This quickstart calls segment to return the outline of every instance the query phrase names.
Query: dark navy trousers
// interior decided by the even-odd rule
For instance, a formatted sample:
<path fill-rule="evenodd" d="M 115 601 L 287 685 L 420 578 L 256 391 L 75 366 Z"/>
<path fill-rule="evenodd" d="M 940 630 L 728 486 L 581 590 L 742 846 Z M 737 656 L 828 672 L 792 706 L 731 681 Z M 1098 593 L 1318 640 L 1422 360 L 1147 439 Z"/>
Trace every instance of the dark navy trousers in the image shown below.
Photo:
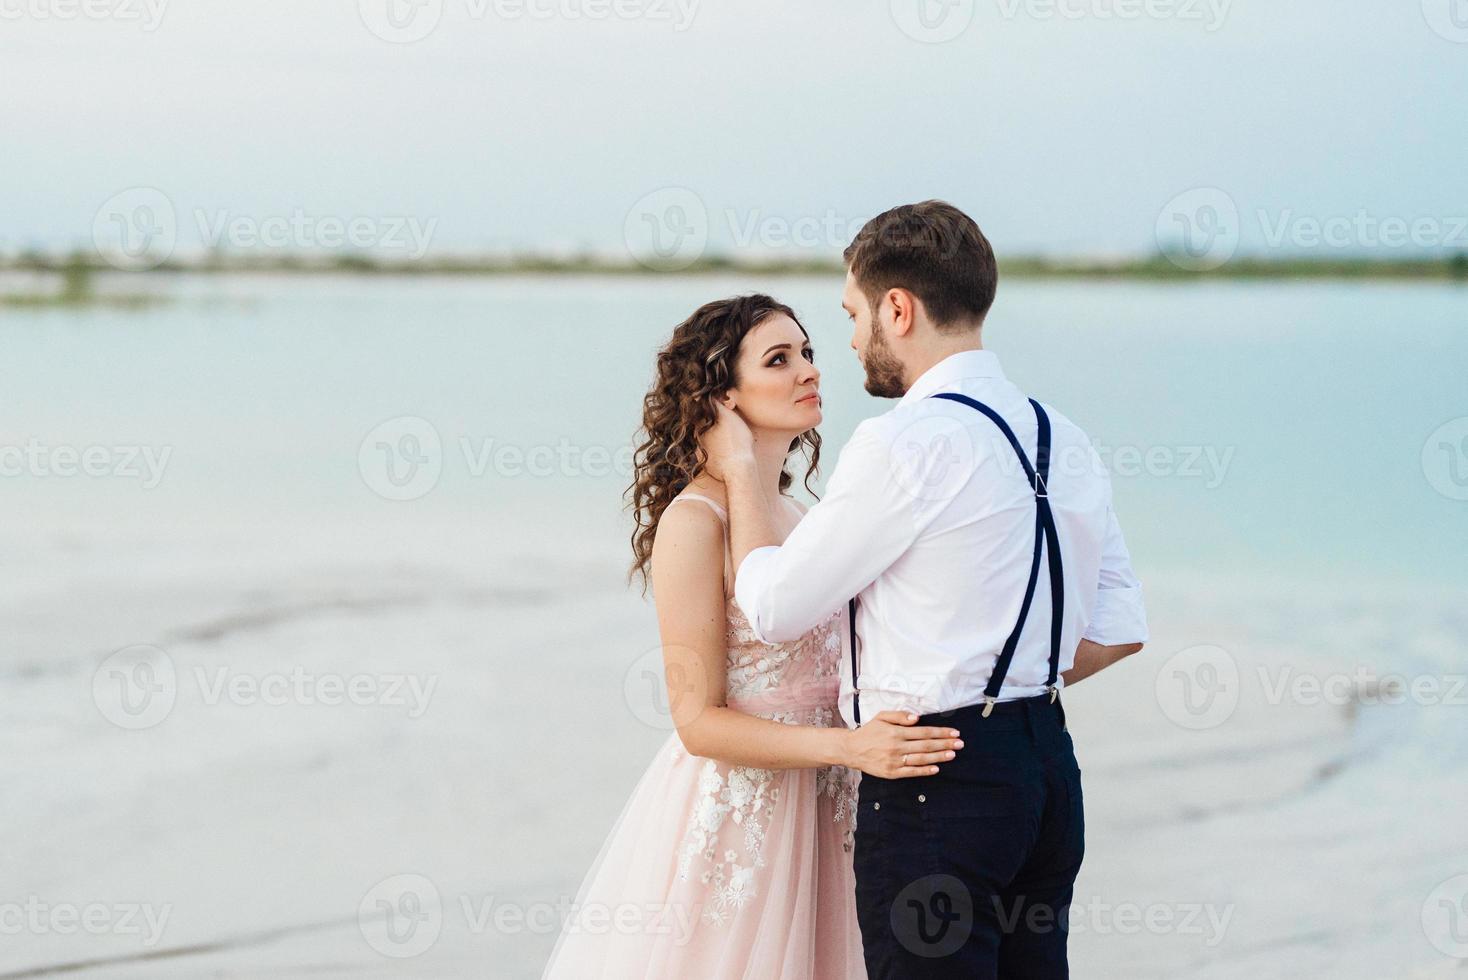
<path fill-rule="evenodd" d="M 895 780 L 861 776 L 854 856 L 858 913 L 869 980 L 1060 978 L 1067 978 L 1068 911 L 1084 851 L 1084 819 L 1080 772 L 1060 702 L 1045 695 L 997 704 L 989 718 L 982 718 L 982 703 L 922 717 L 917 724 L 958 728 L 966 746 L 934 776 Z"/>

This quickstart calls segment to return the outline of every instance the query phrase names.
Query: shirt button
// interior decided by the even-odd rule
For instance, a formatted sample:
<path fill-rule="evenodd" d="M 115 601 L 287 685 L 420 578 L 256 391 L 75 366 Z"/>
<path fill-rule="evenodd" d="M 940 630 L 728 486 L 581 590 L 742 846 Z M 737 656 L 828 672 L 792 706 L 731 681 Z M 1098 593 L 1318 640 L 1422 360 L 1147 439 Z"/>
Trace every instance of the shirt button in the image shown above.
<path fill-rule="evenodd" d="M 919 803 L 926 803 L 926 797 L 924 794 L 920 794 L 917 798 Z"/>
<path fill-rule="evenodd" d="M 873 807 L 874 810 L 879 810 L 880 808 L 880 802 L 874 802 Z"/>

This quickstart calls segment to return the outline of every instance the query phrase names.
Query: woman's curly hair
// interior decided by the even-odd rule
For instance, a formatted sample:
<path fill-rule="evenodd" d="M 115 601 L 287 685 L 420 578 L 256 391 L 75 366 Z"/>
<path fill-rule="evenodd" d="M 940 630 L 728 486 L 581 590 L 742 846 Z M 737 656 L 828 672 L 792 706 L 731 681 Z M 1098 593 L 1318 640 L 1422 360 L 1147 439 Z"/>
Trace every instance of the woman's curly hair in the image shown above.
<path fill-rule="evenodd" d="M 699 439 L 717 421 L 714 398 L 735 385 L 735 364 L 741 342 L 749 332 L 773 314 L 785 314 L 806 332 L 791 308 L 766 295 L 752 294 L 705 303 L 674 329 L 671 339 L 657 355 L 655 380 L 644 399 L 642 423 L 634 459 L 633 482 L 626 492 L 636 523 L 630 539 L 634 557 L 628 580 L 640 574 L 645 595 L 650 577 L 650 562 L 658 523 L 666 507 L 705 467 Z M 792 440 L 790 451 L 805 446 L 809 462 L 803 482 L 807 490 L 818 469 L 821 438 L 813 428 Z M 778 486 L 783 493 L 794 481 L 788 469 L 782 469 Z"/>

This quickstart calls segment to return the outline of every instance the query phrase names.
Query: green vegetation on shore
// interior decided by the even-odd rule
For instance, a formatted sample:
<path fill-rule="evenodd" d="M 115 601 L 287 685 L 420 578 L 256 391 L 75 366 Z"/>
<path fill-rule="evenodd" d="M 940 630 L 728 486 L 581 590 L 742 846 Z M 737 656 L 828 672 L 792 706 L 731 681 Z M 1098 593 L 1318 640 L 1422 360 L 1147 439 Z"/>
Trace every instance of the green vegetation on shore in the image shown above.
<path fill-rule="evenodd" d="M 10 292 L 0 289 L 0 307 L 25 307 L 29 308 L 105 306 L 133 309 L 141 309 L 167 302 L 167 297 L 156 293 L 98 292 L 95 288 L 95 273 L 111 268 L 99 260 L 81 253 L 75 253 L 63 259 L 56 260 L 50 265 L 27 262 L 0 263 L 0 271 L 10 269 L 47 274 L 57 280 L 57 287 L 51 291 Z"/>
<path fill-rule="evenodd" d="M 844 267 L 838 258 L 786 258 L 748 259 L 719 255 L 703 256 L 676 269 L 660 269 L 626 258 L 527 254 L 503 256 L 434 257 L 411 261 L 360 253 L 286 254 L 213 253 L 195 260 L 170 259 L 130 276 L 164 276 L 172 274 L 349 274 L 371 276 L 453 276 L 578 275 L 639 276 L 694 275 L 726 273 L 766 276 L 841 275 Z M 1162 254 L 1117 260 L 1018 257 L 1000 262 L 1002 276 L 1018 278 L 1092 279 L 1172 281 L 1219 280 L 1335 280 L 1468 281 L 1468 252 L 1439 257 L 1381 258 L 1355 257 L 1237 257 L 1212 270 L 1192 271 Z M 12 257 L 0 257 L 0 271 L 29 272 L 57 282 L 56 288 L 45 292 L 9 293 L 0 290 L 0 306 L 76 306 L 101 305 L 140 308 L 167 301 L 159 293 L 124 293 L 94 289 L 96 274 L 119 272 L 96 254 L 76 252 L 64 257 L 31 252 Z"/>

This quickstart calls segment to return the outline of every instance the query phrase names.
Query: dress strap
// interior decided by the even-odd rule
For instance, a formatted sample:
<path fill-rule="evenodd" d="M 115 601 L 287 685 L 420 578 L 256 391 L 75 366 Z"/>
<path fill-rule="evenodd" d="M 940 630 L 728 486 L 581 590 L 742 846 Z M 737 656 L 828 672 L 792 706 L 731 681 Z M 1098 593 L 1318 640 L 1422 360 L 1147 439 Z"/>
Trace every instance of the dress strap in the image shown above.
<path fill-rule="evenodd" d="M 728 521 L 727 511 L 721 506 L 710 498 L 699 494 L 685 491 L 673 499 L 673 503 L 687 499 L 702 501 L 715 511 L 722 522 L 727 525 Z"/>

